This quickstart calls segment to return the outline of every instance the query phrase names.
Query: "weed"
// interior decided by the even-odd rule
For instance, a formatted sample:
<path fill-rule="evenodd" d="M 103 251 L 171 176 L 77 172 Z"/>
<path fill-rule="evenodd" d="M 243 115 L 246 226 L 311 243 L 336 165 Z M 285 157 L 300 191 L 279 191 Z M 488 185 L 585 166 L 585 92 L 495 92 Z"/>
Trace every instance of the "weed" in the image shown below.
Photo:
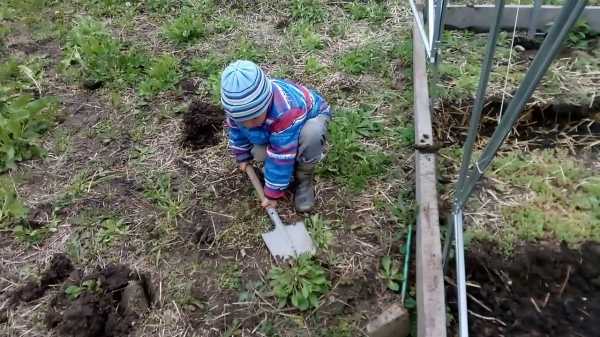
<path fill-rule="evenodd" d="M 293 19 L 313 24 L 323 22 L 327 16 L 327 12 L 322 3 L 318 0 L 292 0 L 291 5 L 291 15 Z"/>
<path fill-rule="evenodd" d="M 13 99 L 4 96 L 0 94 L 0 172 L 10 168 L 14 168 L 17 162 L 30 159 L 41 156 L 45 153 L 43 149 L 38 143 L 39 139 L 48 129 L 53 121 L 56 108 L 56 99 L 48 97 L 37 99 L 24 95 Z"/>
<path fill-rule="evenodd" d="M 84 291 L 94 292 L 98 290 L 98 286 L 95 280 L 91 279 L 93 280 L 89 280 L 83 281 L 81 285 L 71 285 L 64 289 L 66 295 L 69 300 L 73 301 L 76 300 Z"/>
<path fill-rule="evenodd" d="M 313 56 L 310 56 L 306 59 L 305 64 L 305 72 L 310 75 L 315 76 L 319 75 L 324 73 L 326 69 L 326 66 L 320 63 L 317 58 Z"/>
<path fill-rule="evenodd" d="M 331 146 L 323 165 L 319 170 L 320 174 L 334 177 L 341 183 L 356 191 L 363 189 L 369 179 L 385 173 L 390 161 L 389 157 L 380 151 L 369 149 L 360 141 L 378 134 L 381 128 L 380 123 L 376 121 L 370 116 L 370 112 L 364 108 L 349 110 L 341 110 L 336 113 L 336 118 L 331 122 L 329 139 Z"/>
<path fill-rule="evenodd" d="M 355 1 L 351 3 L 346 7 L 350 14 L 353 20 L 363 20 L 365 19 L 371 23 L 378 24 L 383 23 L 386 19 L 390 17 L 389 11 L 385 4 L 378 1 L 368 0 L 367 2 L 361 1 Z"/>
<path fill-rule="evenodd" d="M 354 49 L 344 54 L 339 58 L 338 63 L 341 70 L 350 74 L 357 75 L 363 74 L 369 72 L 381 72 L 385 69 L 385 65 L 387 61 L 386 52 L 381 47 L 374 43 L 371 43 Z"/>
<path fill-rule="evenodd" d="M 221 100 L 220 95 L 221 77 L 221 73 L 212 73 L 208 79 L 208 85 L 211 99 L 214 104 L 220 104 Z"/>
<path fill-rule="evenodd" d="M 172 185 L 172 179 L 170 175 L 162 173 L 148 180 L 145 186 L 144 196 L 156 204 L 165 214 L 169 222 L 173 220 L 182 213 L 184 209 L 183 196 L 181 193 L 174 192 Z"/>
<path fill-rule="evenodd" d="M 235 29 L 238 25 L 238 22 L 234 19 L 230 17 L 224 15 L 217 18 L 216 18 L 213 24 L 214 30 L 218 34 L 230 32 Z"/>
<path fill-rule="evenodd" d="M 150 97 L 167 90 L 174 88 L 179 81 L 181 77 L 179 69 L 179 62 L 172 56 L 168 55 L 164 55 L 154 60 L 148 72 L 144 81 L 139 85 L 139 94 L 145 97 Z"/>
<path fill-rule="evenodd" d="M 245 60 L 249 60 L 254 62 L 259 63 L 265 59 L 266 55 L 265 51 L 261 48 L 260 48 L 253 42 L 245 37 L 243 37 L 235 43 L 235 49 L 232 54 L 232 59 L 235 60 L 240 59 Z"/>
<path fill-rule="evenodd" d="M 308 229 L 317 247 L 322 250 L 327 250 L 330 244 L 333 239 L 334 235 L 328 224 L 326 222 L 319 214 L 313 215 L 306 221 Z"/>
<path fill-rule="evenodd" d="M 222 289 L 232 289 L 236 290 L 241 288 L 241 273 L 238 266 L 235 264 L 227 264 L 224 269 L 219 276 L 218 281 L 219 287 Z"/>
<path fill-rule="evenodd" d="M 298 42 L 301 48 L 307 51 L 313 51 L 323 49 L 325 45 L 320 35 L 313 30 L 312 25 L 303 22 L 295 25 L 291 30 L 293 35 L 292 38 L 293 40 Z"/>
<path fill-rule="evenodd" d="M 201 76 L 207 77 L 211 75 L 216 73 L 220 73 L 223 66 L 226 61 L 220 58 L 215 55 L 207 55 L 206 57 L 200 58 L 195 58 L 191 61 L 190 66 L 191 71 Z"/>
<path fill-rule="evenodd" d="M 570 32 L 567 39 L 567 43 L 570 47 L 580 49 L 584 49 L 588 48 L 589 44 L 589 40 L 597 35 L 592 31 L 590 26 L 585 19 L 579 19 L 576 23 Z"/>
<path fill-rule="evenodd" d="M 381 260 L 381 267 L 379 275 L 385 283 L 388 288 L 393 291 L 400 291 L 400 284 L 403 279 L 401 272 L 400 274 L 400 269 L 397 264 L 393 262 L 390 256 L 384 256 Z"/>
<path fill-rule="evenodd" d="M 140 50 L 133 48 L 123 52 L 121 42 L 114 38 L 104 24 L 92 18 L 84 17 L 79 20 L 68 35 L 67 40 L 66 56 L 62 62 L 63 69 L 69 74 L 79 77 L 92 84 L 116 81 L 120 81 L 128 85 L 136 83 L 139 79 L 141 71 L 148 62 L 148 57 Z"/>
<path fill-rule="evenodd" d="M 29 210 L 25 206 L 22 201 L 18 199 L 14 182 L 11 178 L 4 176 L 0 176 L 0 228 L 6 228 L 15 223 L 25 218 Z"/>
<path fill-rule="evenodd" d="M 121 219 L 109 218 L 102 221 L 101 228 L 98 234 L 98 240 L 100 244 L 108 245 L 112 243 L 116 239 L 128 235 L 129 231 L 129 226 Z"/>
<path fill-rule="evenodd" d="M 178 44 L 183 44 L 193 42 L 202 37 L 206 34 L 206 26 L 201 22 L 201 18 L 196 15 L 190 10 L 185 10 L 182 14 L 168 23 L 163 27 L 163 31 L 166 37 L 171 41 Z"/>
<path fill-rule="evenodd" d="M 315 308 L 319 306 L 319 297 L 325 294 L 330 289 L 330 282 L 327 278 L 326 272 L 322 267 L 312 260 L 310 256 L 302 255 L 289 267 L 273 267 L 269 273 L 270 284 L 278 300 L 281 307 L 285 306 L 288 302 L 298 309 L 303 311 L 312 307 Z"/>

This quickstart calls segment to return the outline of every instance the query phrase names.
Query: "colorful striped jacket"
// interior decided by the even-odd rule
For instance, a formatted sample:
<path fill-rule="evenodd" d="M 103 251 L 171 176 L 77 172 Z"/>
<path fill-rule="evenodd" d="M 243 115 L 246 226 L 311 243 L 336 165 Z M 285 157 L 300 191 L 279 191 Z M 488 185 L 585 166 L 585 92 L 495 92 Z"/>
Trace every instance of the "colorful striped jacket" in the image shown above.
<path fill-rule="evenodd" d="M 253 145 L 267 145 L 267 157 L 265 161 L 265 195 L 271 199 L 277 199 L 283 196 L 291 180 L 297 155 L 299 136 L 306 120 L 313 118 L 321 114 L 330 115 L 330 108 L 324 99 L 316 92 L 308 89 L 301 85 L 284 80 L 272 79 L 273 91 L 273 100 L 267 111 L 267 116 L 265 122 L 262 126 L 254 128 L 246 128 L 241 124 L 228 117 L 227 121 L 229 142 L 229 147 L 238 162 L 246 162 L 252 159 L 251 150 Z"/>

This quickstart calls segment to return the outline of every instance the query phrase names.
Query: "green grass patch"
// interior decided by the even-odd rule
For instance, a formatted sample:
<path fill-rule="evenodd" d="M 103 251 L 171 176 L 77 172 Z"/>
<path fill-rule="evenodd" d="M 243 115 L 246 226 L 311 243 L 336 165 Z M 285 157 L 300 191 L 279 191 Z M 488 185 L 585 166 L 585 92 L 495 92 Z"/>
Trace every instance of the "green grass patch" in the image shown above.
<path fill-rule="evenodd" d="M 366 20 L 371 23 L 376 24 L 382 24 L 385 20 L 391 16 L 386 4 L 379 1 L 370 0 L 366 1 L 355 1 L 347 5 L 346 10 L 350 13 L 352 20 Z"/>
<path fill-rule="evenodd" d="M 252 61 L 256 63 L 260 63 L 266 59 L 266 51 L 251 40 L 244 36 L 242 36 L 231 44 L 230 46 L 233 50 L 231 51 L 229 61 L 238 60 L 248 60 Z"/>
<path fill-rule="evenodd" d="M 366 108 L 348 110 L 344 109 L 336 111 L 336 115 L 329 127 L 329 141 L 331 145 L 323 165 L 319 169 L 319 174 L 333 177 L 339 182 L 355 191 L 362 190 L 370 179 L 384 174 L 391 162 L 389 157 L 381 151 L 375 150 L 363 143 L 381 133 L 381 124 L 370 116 L 370 110 Z"/>
<path fill-rule="evenodd" d="M 541 240 L 558 240 L 573 244 L 577 244 L 587 240 L 600 240 L 600 178 L 589 169 L 580 161 L 568 155 L 566 151 L 558 150 L 543 150 L 522 154 L 513 153 L 499 157 L 492 165 L 492 175 L 498 179 L 508 183 L 513 189 L 522 190 L 522 193 L 531 194 L 530 198 L 524 198 L 519 205 L 502 207 L 501 212 L 506 227 L 501 228 L 495 239 L 501 243 L 505 251 L 510 251 L 514 243 L 520 240 L 530 241 Z"/>
<path fill-rule="evenodd" d="M 291 9 L 291 15 L 293 19 L 297 21 L 301 21 L 313 24 L 319 23 L 324 21 L 327 17 L 327 10 L 321 1 L 317 0 L 292 0 L 290 5 Z"/>
<path fill-rule="evenodd" d="M 406 59 L 408 65 L 412 56 L 407 54 L 412 50 L 411 44 L 406 41 L 399 42 L 381 41 L 376 42 L 371 42 L 361 46 L 352 49 L 340 55 L 337 59 L 338 68 L 343 71 L 350 74 L 357 75 L 368 73 L 376 74 L 385 77 L 389 75 L 392 60 L 397 58 Z"/>
<path fill-rule="evenodd" d="M 150 58 L 145 53 L 136 48 L 126 48 L 118 39 L 114 38 L 106 26 L 101 22 L 89 17 L 84 17 L 78 21 L 67 37 L 67 46 L 62 64 L 64 71 L 69 75 L 90 83 L 112 83 L 118 86 L 133 85 L 139 81 Z"/>
<path fill-rule="evenodd" d="M 0 176 L 0 229 L 8 228 L 13 224 L 25 218 L 28 212 L 27 208 L 21 200 L 17 196 L 15 185 L 14 181 L 10 177 L 4 176 Z"/>
<path fill-rule="evenodd" d="M 141 83 L 139 87 L 139 94 L 144 97 L 151 97 L 161 92 L 168 90 L 173 89 L 180 80 L 181 79 L 181 75 L 179 67 L 179 61 L 171 55 L 163 55 L 163 56 L 156 58 L 151 65 L 145 78 Z"/>
<path fill-rule="evenodd" d="M 173 178 L 170 175 L 162 173 L 164 174 L 157 174 L 146 181 L 144 189 L 144 196 L 154 203 L 164 214 L 168 222 L 174 221 L 177 217 L 181 215 L 185 209 L 184 197 L 183 193 L 177 191 L 173 188 L 172 183 Z"/>
<path fill-rule="evenodd" d="M 206 22 L 203 22 L 203 19 L 192 11 L 186 8 L 180 16 L 172 20 L 163 26 L 163 32 L 169 41 L 178 44 L 184 44 L 193 42 L 205 36 L 206 32 Z"/>
<path fill-rule="evenodd" d="M 314 26 L 305 22 L 301 22 L 294 25 L 291 30 L 291 34 L 290 38 L 291 42 L 296 44 L 302 49 L 308 51 L 314 51 L 323 49 L 325 47 L 325 43 L 319 34 L 314 30 Z"/>

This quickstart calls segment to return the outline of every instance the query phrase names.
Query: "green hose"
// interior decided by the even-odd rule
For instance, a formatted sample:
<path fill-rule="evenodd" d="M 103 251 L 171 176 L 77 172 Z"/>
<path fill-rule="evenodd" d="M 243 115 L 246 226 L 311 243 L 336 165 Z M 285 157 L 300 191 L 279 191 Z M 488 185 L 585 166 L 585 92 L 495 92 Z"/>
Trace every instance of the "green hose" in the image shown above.
<path fill-rule="evenodd" d="M 409 277 L 408 276 L 409 267 L 410 263 L 410 256 L 412 236 L 412 222 L 408 228 L 407 238 L 405 244 L 405 251 L 403 271 L 403 280 L 401 290 L 401 302 L 404 307 L 404 304 Z"/>

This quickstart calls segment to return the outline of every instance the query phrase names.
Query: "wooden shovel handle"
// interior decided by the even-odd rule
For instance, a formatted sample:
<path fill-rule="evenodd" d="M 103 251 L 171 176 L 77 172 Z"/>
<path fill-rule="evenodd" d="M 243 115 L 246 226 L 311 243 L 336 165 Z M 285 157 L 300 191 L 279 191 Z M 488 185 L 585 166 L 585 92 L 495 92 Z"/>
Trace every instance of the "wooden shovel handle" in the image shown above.
<path fill-rule="evenodd" d="M 261 202 L 266 199 L 265 198 L 262 184 L 260 181 L 254 170 L 253 166 L 252 166 L 248 164 L 246 167 L 245 171 L 250 179 L 255 190 L 258 195 Z"/>

